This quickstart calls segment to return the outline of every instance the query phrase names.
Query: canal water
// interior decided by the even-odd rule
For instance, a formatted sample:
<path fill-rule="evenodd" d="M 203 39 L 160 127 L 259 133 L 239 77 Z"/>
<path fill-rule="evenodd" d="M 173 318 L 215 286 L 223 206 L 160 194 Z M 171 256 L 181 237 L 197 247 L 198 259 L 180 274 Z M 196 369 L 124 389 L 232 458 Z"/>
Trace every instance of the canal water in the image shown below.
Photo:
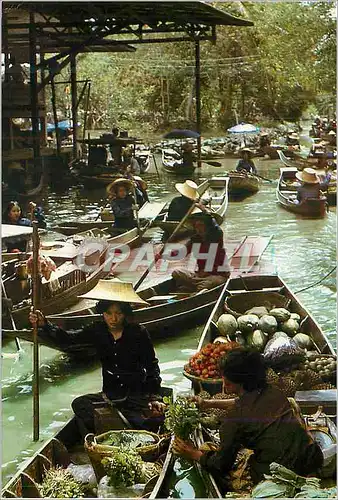
<path fill-rule="evenodd" d="M 273 263 L 274 268 L 291 288 L 295 292 L 321 280 L 336 264 L 336 217 L 335 208 L 331 208 L 327 217 L 320 220 L 302 219 L 282 209 L 276 202 L 275 189 L 280 165 L 278 161 L 256 159 L 256 165 L 260 174 L 275 181 L 271 183 L 264 182 L 258 193 L 240 202 L 230 202 L 223 228 L 227 238 L 237 238 L 246 235 L 274 236 L 266 252 L 265 258 Z M 42 443 L 32 443 L 32 345 L 22 342 L 24 352 L 18 360 L 4 359 L 2 365 L 2 479 L 5 483 L 18 468 Z M 41 441 L 51 436 L 65 423 L 72 413 L 70 407 L 71 401 L 81 394 L 100 391 L 101 385 L 101 372 L 98 365 L 74 365 L 63 355 L 45 347 L 41 347 L 41 386 L 40 409 Z M 191 329 L 183 327 L 169 339 L 155 345 L 160 362 L 163 384 L 172 386 L 179 391 L 188 389 L 188 384 L 181 374 L 183 366 L 196 347 L 202 327 Z M 104 199 L 105 191 L 87 191 L 79 187 L 73 187 L 62 193 L 49 192 L 43 202 L 48 224 L 68 219 L 95 218 Z M 300 298 L 319 323 L 334 346 L 336 327 L 336 281 L 334 272 L 320 284 L 299 294 Z M 175 192 L 175 179 L 161 170 L 159 179 L 156 173 L 147 175 L 150 200 L 170 199 Z M 219 175 L 234 168 L 237 160 L 224 160 L 222 168 L 204 166 L 194 180 L 198 182 L 213 175 Z M 4 343 L 3 352 L 15 352 L 15 343 Z"/>

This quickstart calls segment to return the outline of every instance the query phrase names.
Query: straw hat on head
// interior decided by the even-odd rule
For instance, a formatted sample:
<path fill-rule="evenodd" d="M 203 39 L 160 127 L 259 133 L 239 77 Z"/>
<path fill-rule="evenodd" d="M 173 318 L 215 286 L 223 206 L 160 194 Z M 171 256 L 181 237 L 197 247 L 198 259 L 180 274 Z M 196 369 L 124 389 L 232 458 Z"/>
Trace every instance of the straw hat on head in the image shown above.
<path fill-rule="evenodd" d="M 260 135 L 263 136 L 267 136 L 270 135 L 266 132 L 261 132 Z"/>
<path fill-rule="evenodd" d="M 130 191 L 132 187 L 132 183 L 129 179 L 123 178 L 118 178 L 107 186 L 106 191 L 108 195 L 115 193 L 113 194 L 115 194 L 118 187 L 120 186 L 124 186 L 127 190 L 128 191 Z"/>
<path fill-rule="evenodd" d="M 332 130 L 327 134 L 330 135 L 336 135 L 336 132 L 333 130 Z"/>
<path fill-rule="evenodd" d="M 198 198 L 198 193 L 197 189 L 198 187 L 196 183 L 190 180 L 187 180 L 183 183 L 179 183 L 175 184 L 175 187 L 178 192 L 182 195 L 194 201 Z"/>
<path fill-rule="evenodd" d="M 294 139 L 299 139 L 299 135 L 297 133 L 293 132 L 291 133 L 289 133 L 288 136 L 289 138 Z"/>
<path fill-rule="evenodd" d="M 83 298 L 97 300 L 104 300 L 114 302 L 123 302 L 127 303 L 148 305 L 148 303 L 139 297 L 137 293 L 134 291 L 132 283 L 127 282 L 123 282 L 118 279 L 106 280 L 101 279 L 94 288 L 90 291 L 83 295 L 79 296 L 79 298 Z"/>
<path fill-rule="evenodd" d="M 305 183 L 312 184 L 317 184 L 320 182 L 315 170 L 311 168 L 306 168 L 302 171 L 296 173 L 296 178 L 301 181 Z"/>
<path fill-rule="evenodd" d="M 240 154 L 243 155 L 244 153 L 248 153 L 247 154 L 252 156 L 253 153 L 249 148 L 245 147 L 246 148 L 242 148 L 240 151 Z"/>
<path fill-rule="evenodd" d="M 196 219 L 204 217 L 210 217 L 214 218 L 219 225 L 223 222 L 223 218 L 216 212 L 206 212 L 202 211 L 199 207 L 195 207 L 191 213 L 190 216 L 191 218 L 196 220 Z"/>

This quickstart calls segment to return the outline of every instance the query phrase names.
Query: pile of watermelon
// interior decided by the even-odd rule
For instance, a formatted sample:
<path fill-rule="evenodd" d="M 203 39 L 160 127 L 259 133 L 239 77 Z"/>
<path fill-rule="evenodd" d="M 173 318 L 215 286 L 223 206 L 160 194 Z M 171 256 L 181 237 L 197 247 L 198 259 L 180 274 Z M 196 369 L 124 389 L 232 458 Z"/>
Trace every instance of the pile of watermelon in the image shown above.
<path fill-rule="evenodd" d="M 218 367 L 220 359 L 228 352 L 240 346 L 237 342 L 232 341 L 230 342 L 223 342 L 209 343 L 191 357 L 188 364 L 184 368 L 187 373 L 204 379 L 218 379 L 222 377 Z"/>

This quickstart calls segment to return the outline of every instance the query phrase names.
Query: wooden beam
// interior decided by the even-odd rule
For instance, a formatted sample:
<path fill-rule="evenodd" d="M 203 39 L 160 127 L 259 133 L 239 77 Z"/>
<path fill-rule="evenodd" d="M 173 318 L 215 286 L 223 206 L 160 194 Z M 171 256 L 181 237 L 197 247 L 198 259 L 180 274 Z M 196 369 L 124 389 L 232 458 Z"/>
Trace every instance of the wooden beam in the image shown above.
<path fill-rule="evenodd" d="M 201 134 L 201 95 L 200 88 L 201 84 L 200 75 L 200 41 L 196 39 L 195 44 L 195 87 L 196 109 L 196 129 L 199 134 Z M 197 164 L 198 168 L 202 168 L 201 155 L 201 136 L 199 136 L 197 140 L 197 144 L 198 156 Z"/>

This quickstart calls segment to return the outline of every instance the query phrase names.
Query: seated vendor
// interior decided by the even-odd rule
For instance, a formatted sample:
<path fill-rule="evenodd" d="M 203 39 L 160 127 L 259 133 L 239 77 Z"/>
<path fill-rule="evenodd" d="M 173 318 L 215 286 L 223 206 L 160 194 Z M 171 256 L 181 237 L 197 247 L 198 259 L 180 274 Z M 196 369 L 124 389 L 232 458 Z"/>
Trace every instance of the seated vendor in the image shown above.
<path fill-rule="evenodd" d="M 299 137 L 297 133 L 293 132 L 291 133 L 289 133 L 286 138 L 285 143 L 288 146 L 290 146 L 296 149 L 298 149 L 300 148 Z"/>
<path fill-rule="evenodd" d="M 321 189 L 320 182 L 319 178 L 314 169 L 310 168 L 306 168 L 302 171 L 296 173 L 296 178 L 301 181 L 301 186 L 297 188 L 297 192 L 296 201 L 297 203 L 301 203 L 310 198 L 314 198 L 319 199 L 321 196 Z"/>
<path fill-rule="evenodd" d="M 230 269 L 226 254 L 224 247 L 223 236 L 223 232 L 216 222 L 212 215 L 202 211 L 198 207 L 190 218 L 194 230 L 194 234 L 191 238 L 187 246 L 187 252 L 196 256 L 197 262 L 197 272 L 191 272 L 184 270 L 174 270 L 172 276 L 176 283 L 177 289 L 183 292 L 198 291 L 213 288 L 224 283 L 229 279 L 230 273 Z"/>
<path fill-rule="evenodd" d="M 192 144 L 187 142 L 187 143 L 183 144 L 182 149 L 182 162 L 180 163 L 175 163 L 174 166 L 181 167 L 189 167 L 187 168 L 193 167 L 194 162 L 196 159 L 194 154 L 193 151 L 194 148 Z"/>
<path fill-rule="evenodd" d="M 29 208 L 31 212 L 31 219 L 23 217 L 22 209 L 17 201 L 12 201 L 7 205 L 6 209 L 2 215 L 2 223 L 6 224 L 24 226 L 32 226 L 32 220 L 37 220 L 39 228 L 46 228 L 46 223 L 44 217 L 43 212 L 41 207 L 37 207 L 35 203 L 31 202 L 29 204 Z M 7 244 L 7 252 L 22 252 L 26 251 L 26 240 L 24 239 L 12 244 Z"/>
<path fill-rule="evenodd" d="M 95 407 L 112 406 L 120 410 L 134 429 L 143 429 L 156 432 L 163 421 L 163 410 L 164 406 L 159 400 L 161 381 L 159 365 L 150 336 L 144 327 L 132 322 L 133 313 L 131 304 L 147 305 L 134 291 L 131 283 L 124 283 L 117 280 L 100 280 L 96 287 L 83 297 L 98 300 L 96 308 L 98 313 L 102 315 L 102 319 L 78 330 L 66 331 L 47 321 L 40 311 L 29 314 L 29 320 L 34 327 L 38 322 L 39 330 L 39 335 L 51 337 L 61 345 L 67 345 L 87 344 L 94 347 L 101 362 L 103 383 L 101 392 L 77 397 L 72 404 L 82 435 L 95 431 Z M 78 387 L 79 393 L 82 387 Z"/>
<path fill-rule="evenodd" d="M 256 484 L 264 479 L 264 474 L 270 474 L 269 466 L 274 461 L 302 476 L 313 474 L 323 465 L 323 456 L 319 446 L 303 428 L 298 418 L 294 415 L 293 410 L 287 398 L 277 387 L 268 385 L 266 381 L 266 370 L 262 355 L 256 351 L 241 347 L 230 352 L 221 360 L 221 370 L 228 392 L 236 394 L 238 398 L 223 400 L 210 400 L 205 402 L 198 398 L 197 403 L 201 409 L 216 407 L 226 409 L 227 413 L 222 422 L 220 430 L 220 445 L 218 451 L 208 452 L 202 452 L 189 443 L 176 438 L 173 450 L 188 459 L 200 462 L 201 466 L 212 474 L 221 488 L 223 495 L 230 489 L 226 476 L 234 465 L 238 452 L 244 448 L 254 451 L 248 462 L 252 482 Z"/>
<path fill-rule="evenodd" d="M 197 187 L 196 183 L 190 180 L 187 180 L 183 183 L 179 183 L 175 184 L 175 189 L 179 192 L 181 196 L 174 197 L 169 206 L 167 217 L 167 221 L 180 221 L 187 213 L 191 207 L 198 196 Z"/>
<path fill-rule="evenodd" d="M 240 152 L 241 158 L 238 162 L 236 169 L 237 172 L 241 172 L 253 174 L 257 174 L 257 170 L 255 165 L 252 159 L 252 151 L 248 148 L 243 148 Z"/>
<path fill-rule="evenodd" d="M 110 186 L 110 192 L 113 197 L 111 202 L 111 206 L 114 216 L 114 228 L 123 229 L 132 229 L 138 225 L 134 216 L 134 210 L 137 210 L 138 208 L 133 197 L 130 193 L 132 185 L 130 180 L 121 178 L 113 182 Z"/>

